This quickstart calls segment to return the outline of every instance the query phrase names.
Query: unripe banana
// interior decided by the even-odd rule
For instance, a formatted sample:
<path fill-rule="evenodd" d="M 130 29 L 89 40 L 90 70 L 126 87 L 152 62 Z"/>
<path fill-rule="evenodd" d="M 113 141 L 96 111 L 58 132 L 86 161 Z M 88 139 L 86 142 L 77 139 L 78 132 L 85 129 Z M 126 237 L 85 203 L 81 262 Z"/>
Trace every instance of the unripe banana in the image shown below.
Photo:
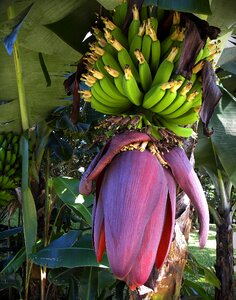
<path fill-rule="evenodd" d="M 113 115 L 119 114 L 125 111 L 124 109 L 120 108 L 106 106 L 93 96 L 91 98 L 91 107 L 100 112 L 104 114 Z"/>
<path fill-rule="evenodd" d="M 92 49 L 97 55 L 101 56 L 102 60 L 104 64 L 105 65 L 109 65 L 113 68 L 119 72 L 122 72 L 122 70 L 119 64 L 115 58 L 108 52 L 107 52 L 103 49 L 97 46 L 94 46 Z"/>
<path fill-rule="evenodd" d="M 105 25 L 106 29 L 108 29 L 111 33 L 115 40 L 116 39 L 123 47 L 128 48 L 129 44 L 128 45 L 128 41 L 126 37 L 118 26 L 117 26 L 111 21 L 107 18 L 101 17 Z"/>
<path fill-rule="evenodd" d="M 91 91 L 92 95 L 102 103 L 105 105 L 113 107 L 125 107 L 129 105 L 130 103 L 130 102 L 127 97 L 119 98 L 114 98 L 102 89 L 101 85 L 99 80 L 98 79 L 92 87 L 91 86 Z"/>
<path fill-rule="evenodd" d="M 139 74 L 127 50 L 127 49 L 122 46 L 118 41 L 110 37 L 108 37 L 108 41 L 118 52 L 118 60 L 123 70 L 127 64 L 130 66 L 132 73 L 136 80 L 136 81 L 140 82 Z M 121 71 L 120 73 L 122 73 Z"/>
<path fill-rule="evenodd" d="M 4 134 L 0 134 L 0 147 L 1 147 L 3 142 L 5 138 L 5 135 Z"/>
<path fill-rule="evenodd" d="M 171 51 L 167 58 L 163 60 L 159 66 L 157 71 L 153 80 L 152 86 L 157 85 L 161 83 L 168 82 L 171 76 L 174 66 L 174 65 L 173 61 L 176 56 L 178 52 L 178 48 L 176 47 L 174 47 Z"/>
<path fill-rule="evenodd" d="M 139 11 L 136 4 L 134 4 L 132 8 L 133 19 L 132 20 L 129 26 L 128 31 L 128 42 L 130 46 L 132 41 L 134 37 L 134 36 L 138 34 L 140 25 Z"/>
<path fill-rule="evenodd" d="M 5 160 L 5 153 L 6 155 L 5 150 L 2 146 L 0 149 L 0 161 L 4 162 Z"/>
<path fill-rule="evenodd" d="M 126 94 L 123 87 L 123 74 L 121 74 L 111 67 L 110 66 L 106 66 L 104 67 L 108 73 L 112 76 L 116 87 L 121 94 L 125 96 L 126 96 Z"/>
<path fill-rule="evenodd" d="M 135 55 L 137 59 L 139 62 L 139 74 L 142 88 L 144 92 L 147 92 L 149 89 L 152 83 L 152 76 L 150 68 L 141 51 L 137 49 L 135 52 Z"/>
<path fill-rule="evenodd" d="M 192 88 L 192 84 L 191 82 L 187 82 L 182 89 L 178 94 L 176 98 L 171 104 L 171 105 L 166 108 L 166 109 L 161 112 L 161 115 L 168 115 L 173 113 L 181 107 L 186 100 L 187 96 L 187 94 L 190 90 Z"/>
<path fill-rule="evenodd" d="M 161 43 L 161 57 L 163 57 L 172 47 L 173 43 L 178 37 L 180 30 L 179 26 L 177 27 L 176 27 L 173 33 L 164 39 Z"/>
<path fill-rule="evenodd" d="M 112 81 L 111 82 L 108 78 L 98 71 L 93 69 L 92 72 L 94 77 L 98 79 L 100 83 L 100 85 L 104 92 L 108 94 L 110 97 L 115 99 L 118 101 L 125 101 L 127 100 L 118 90 Z"/>
<path fill-rule="evenodd" d="M 112 17 L 113 21 L 117 26 L 121 28 L 123 24 L 127 13 L 128 7 L 128 3 L 127 1 L 123 1 L 122 3 L 115 7 L 114 12 Z"/>
<path fill-rule="evenodd" d="M 166 82 L 168 83 L 164 83 L 153 86 L 144 96 L 143 102 L 142 106 L 147 109 L 149 109 L 157 104 L 164 96 L 166 92 L 166 90 L 174 86 L 174 82 Z"/>
<path fill-rule="evenodd" d="M 145 29 L 145 33 L 143 37 L 142 43 L 142 47 L 141 50 L 144 56 L 146 61 L 149 63 L 150 53 L 151 55 L 151 50 L 152 40 L 150 36 L 150 23 L 149 25 L 146 21 Z"/>
<path fill-rule="evenodd" d="M 143 94 L 140 90 L 138 86 L 137 82 L 132 73 L 132 71 L 129 65 L 126 65 L 124 69 L 123 86 L 127 96 L 131 102 L 137 106 L 140 106 L 142 103 L 143 98 Z"/>
<path fill-rule="evenodd" d="M 155 32 L 152 27 L 150 30 L 150 36 L 152 40 L 151 49 L 151 57 L 150 61 L 152 74 L 155 75 L 159 66 L 160 60 L 160 42 L 157 38 L 156 32 Z"/>
<path fill-rule="evenodd" d="M 189 111 L 179 117 L 175 118 L 167 119 L 167 117 L 166 116 L 166 120 L 168 120 L 168 122 L 173 123 L 179 125 L 185 126 L 186 125 L 191 125 L 195 123 L 195 122 L 199 120 L 199 114 L 194 110 L 196 109 L 190 109 Z"/>
<path fill-rule="evenodd" d="M 142 46 L 142 42 L 143 36 L 145 32 L 145 23 L 143 23 L 139 28 L 138 34 L 135 35 L 130 45 L 129 53 L 131 57 L 132 60 L 137 67 L 138 63 L 134 54 L 134 52 L 137 48 L 138 49 L 141 51 Z"/>
<path fill-rule="evenodd" d="M 151 110 L 152 111 L 156 113 L 160 113 L 168 107 L 175 99 L 177 95 L 177 91 L 182 84 L 184 82 L 180 81 L 172 81 L 174 82 L 174 86 L 168 90 L 167 91 L 164 96 L 159 103 L 152 107 Z"/>
<path fill-rule="evenodd" d="M 177 118 L 183 115 L 187 112 L 189 111 L 189 110 L 193 105 L 194 100 L 199 93 L 196 91 L 194 92 L 193 92 L 189 95 L 188 96 L 182 106 L 180 106 L 177 110 L 170 114 L 166 115 L 166 118 Z"/>
<path fill-rule="evenodd" d="M 195 138 L 196 137 L 196 133 L 194 132 L 192 128 L 184 127 L 182 127 L 173 123 L 169 122 L 166 119 L 160 118 L 159 119 L 163 126 L 167 128 L 167 129 L 171 131 L 176 135 L 180 137 L 182 137 L 186 138 L 191 137 L 191 136 Z"/>

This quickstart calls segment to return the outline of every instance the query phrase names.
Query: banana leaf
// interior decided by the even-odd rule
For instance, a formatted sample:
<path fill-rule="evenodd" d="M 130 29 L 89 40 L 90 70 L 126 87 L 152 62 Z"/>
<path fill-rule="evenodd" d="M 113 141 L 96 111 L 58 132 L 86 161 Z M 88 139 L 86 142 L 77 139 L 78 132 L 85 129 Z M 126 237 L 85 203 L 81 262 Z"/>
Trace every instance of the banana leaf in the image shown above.
<path fill-rule="evenodd" d="M 236 108 L 236 99 L 232 95 L 222 88 L 223 95 L 221 100 L 215 111 L 210 124 L 214 131 L 210 139 L 200 134 L 200 138 L 196 147 L 195 152 L 196 167 L 201 167 L 206 169 L 213 179 L 217 177 L 217 162 L 215 159 L 215 154 L 227 176 L 230 181 L 236 186 L 236 159 L 235 155 L 236 143 L 236 124 L 235 120 Z"/>

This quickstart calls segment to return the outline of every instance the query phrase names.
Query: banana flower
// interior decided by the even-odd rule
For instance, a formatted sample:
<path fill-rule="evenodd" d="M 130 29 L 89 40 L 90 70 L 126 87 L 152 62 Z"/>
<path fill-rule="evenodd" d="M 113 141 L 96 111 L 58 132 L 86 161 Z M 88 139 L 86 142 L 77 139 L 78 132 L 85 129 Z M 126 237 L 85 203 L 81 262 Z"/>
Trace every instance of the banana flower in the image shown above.
<path fill-rule="evenodd" d="M 169 167 L 164 167 L 157 158 L 146 148 L 124 151 L 128 145 L 152 142 L 151 136 L 143 133 L 133 131 L 115 135 L 102 149 L 93 160 L 81 179 L 79 190 L 81 194 L 87 195 L 93 192 L 93 183 L 96 182 L 96 187 L 93 211 L 93 242 L 97 259 L 100 263 L 105 250 L 107 254 L 111 270 L 117 278 L 126 282 L 130 289 L 134 290 L 146 282 L 154 265 L 158 268 L 162 266 L 169 252 L 174 229 L 176 204 L 176 187 L 178 183 L 190 198 L 198 212 L 201 226 L 200 231 L 200 247 L 204 247 L 207 239 L 209 219 L 207 203 L 200 183 L 183 149 L 176 146 L 164 156 Z"/>

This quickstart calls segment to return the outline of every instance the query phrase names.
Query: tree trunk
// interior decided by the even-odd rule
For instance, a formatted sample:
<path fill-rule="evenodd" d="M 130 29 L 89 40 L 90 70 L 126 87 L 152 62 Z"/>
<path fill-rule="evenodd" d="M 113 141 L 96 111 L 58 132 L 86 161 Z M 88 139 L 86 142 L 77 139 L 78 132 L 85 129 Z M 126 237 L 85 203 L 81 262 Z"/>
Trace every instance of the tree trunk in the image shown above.
<path fill-rule="evenodd" d="M 217 300 L 234 300 L 234 279 L 233 256 L 233 237 L 232 220 L 231 215 L 229 210 L 222 218 L 223 222 L 217 228 L 217 233 L 216 240 L 217 244 L 216 255 L 216 275 L 221 283 L 221 289 L 216 289 L 215 298 Z"/>
<path fill-rule="evenodd" d="M 184 270 L 185 265 L 187 261 L 187 243 L 190 231 L 191 225 L 191 218 L 192 212 L 190 208 L 190 202 L 186 195 L 181 194 L 178 198 L 180 198 L 177 203 L 176 223 L 175 226 L 174 237 L 172 242 L 170 251 L 165 263 L 161 269 L 157 270 L 154 268 L 152 273 L 149 279 L 145 284 L 146 287 L 150 287 L 150 292 L 147 293 L 147 289 L 142 287 L 140 288 L 138 292 L 131 292 L 130 299 L 134 300 L 138 299 L 142 299 L 163 300 L 177 300 L 180 296 L 180 292 Z"/>

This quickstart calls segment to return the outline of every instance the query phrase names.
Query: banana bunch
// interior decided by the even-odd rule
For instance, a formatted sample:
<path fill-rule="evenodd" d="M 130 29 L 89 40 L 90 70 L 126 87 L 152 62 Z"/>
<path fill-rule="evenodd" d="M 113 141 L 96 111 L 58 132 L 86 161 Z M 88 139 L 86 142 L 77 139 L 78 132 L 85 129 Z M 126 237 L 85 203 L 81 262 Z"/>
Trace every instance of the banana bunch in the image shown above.
<path fill-rule="evenodd" d="M 7 133 L 1 133 L 0 136 L 0 206 L 6 206 L 9 202 L 15 198 L 14 191 L 12 190 L 16 188 L 19 181 L 19 173 L 18 175 L 19 169 L 19 136 L 14 134 L 12 131 Z"/>
<path fill-rule="evenodd" d="M 188 137 L 194 135 L 191 125 L 198 121 L 202 102 L 202 94 L 201 73 L 205 60 L 211 61 L 218 52 L 217 41 L 209 39 L 199 53 L 192 71 L 192 76 L 189 80 L 180 75 L 175 75 L 185 36 L 186 29 L 181 26 L 180 15 L 177 11 L 173 15 L 172 25 L 168 35 L 164 40 L 160 41 L 157 36 L 159 16 L 154 6 L 143 6 L 139 11 L 135 4 L 132 9 L 133 18 L 126 33 L 121 30 L 128 9 L 127 1 L 116 7 L 111 20 L 106 17 L 101 17 L 102 29 L 93 28 L 93 34 L 96 41 L 90 44 L 90 51 L 86 53 L 83 59 L 86 71 L 81 77 L 87 88 L 79 91 L 84 100 L 91 103 L 92 108 L 104 114 L 113 115 L 138 113 L 143 114 L 148 110 L 148 116 L 152 115 L 151 122 L 155 126 L 164 127 L 181 137 Z"/>

